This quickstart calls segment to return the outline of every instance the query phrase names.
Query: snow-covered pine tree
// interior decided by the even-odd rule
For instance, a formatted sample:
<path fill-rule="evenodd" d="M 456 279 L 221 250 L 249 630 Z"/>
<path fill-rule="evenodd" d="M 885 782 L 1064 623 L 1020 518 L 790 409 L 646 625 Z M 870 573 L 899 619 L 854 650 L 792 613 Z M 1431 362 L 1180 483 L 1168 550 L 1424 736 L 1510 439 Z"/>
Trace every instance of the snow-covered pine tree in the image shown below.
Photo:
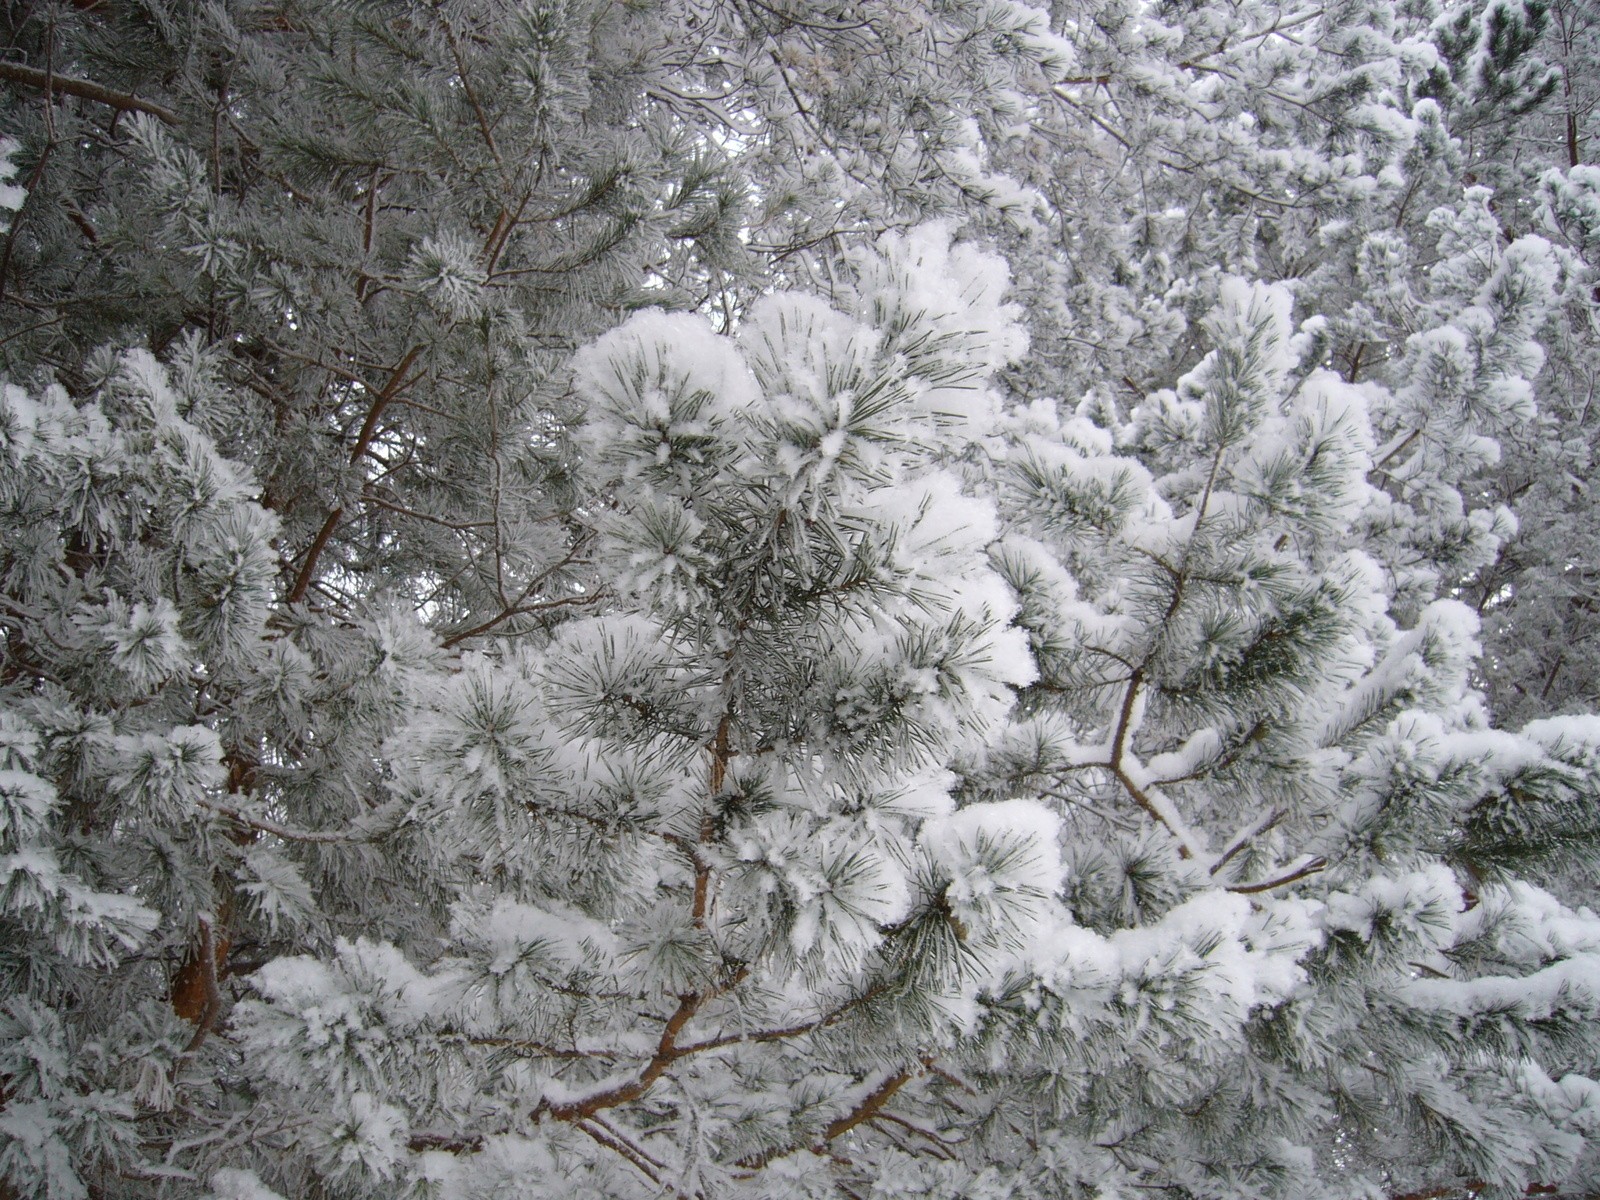
<path fill-rule="evenodd" d="M 1598 921 L 1564 904 L 1593 873 L 1598 726 L 1586 717 L 1494 730 L 1472 685 L 1477 625 L 1460 589 L 1508 543 L 1495 451 L 1524 429 L 1542 341 L 1574 325 L 1594 245 L 1583 169 L 1543 176 L 1539 219 L 1507 226 L 1508 196 L 1464 191 L 1465 173 L 1507 164 L 1450 136 L 1491 85 L 1543 91 L 1536 41 L 1471 8 L 1491 58 L 1418 103 L 1453 23 L 1425 5 L 1221 6 L 670 3 L 240 3 L 6 9 L 5 123 L 26 195 L 0 257 L 0 561 L 4 582 L 0 789 L 0 1187 L 23 1196 L 940 1196 L 1435 1197 L 1594 1188 Z M 1020 310 L 1001 263 L 925 217 L 955 211 L 1007 252 Z"/>
<path fill-rule="evenodd" d="M 1468 680 L 1477 619 L 1453 598 L 1427 601 L 1351 536 L 1394 507 L 1373 484 L 1372 393 L 1319 367 L 1326 343 L 1320 318 L 1291 329 L 1288 292 L 1229 280 L 1205 326 L 1212 349 L 1192 371 L 1111 430 L 1041 404 L 1019 413 L 996 466 L 1015 535 L 997 545 L 996 561 L 1021 598 L 1041 677 L 1022 692 L 1021 720 L 963 776 L 969 796 L 1042 795 L 1058 800 L 1067 829 L 1066 906 L 1085 930 L 1064 941 L 1060 964 L 1018 973 L 984 1010 L 999 1106 L 1019 1128 L 1051 1128 L 1051 1153 L 1024 1166 L 1042 1195 L 1065 1186 L 1176 1186 L 1183 1195 L 1363 1195 L 1427 1192 L 1445 1182 L 1504 1195 L 1594 1169 L 1581 1158 L 1593 1085 L 1576 1073 L 1557 1086 L 1528 1061 L 1591 1073 L 1596 1047 L 1590 1031 L 1593 914 L 1572 914 L 1529 880 L 1556 886 L 1573 864 L 1592 861 L 1596 723 L 1590 718 L 1533 724 L 1518 736 L 1491 730 Z M 1587 930 L 1569 943 L 1531 932 L 1551 918 Z M 1523 935 L 1545 947 L 1533 955 L 1512 947 Z"/>

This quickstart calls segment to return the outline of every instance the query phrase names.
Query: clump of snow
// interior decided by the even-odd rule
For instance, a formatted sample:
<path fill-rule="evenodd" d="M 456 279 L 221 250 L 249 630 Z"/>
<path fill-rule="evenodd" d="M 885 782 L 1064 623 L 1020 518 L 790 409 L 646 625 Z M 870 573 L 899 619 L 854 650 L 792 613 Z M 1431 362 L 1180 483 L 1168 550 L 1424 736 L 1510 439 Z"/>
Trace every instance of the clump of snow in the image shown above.
<path fill-rule="evenodd" d="M 1041 803 L 1021 799 L 971 805 L 923 824 L 919 843 L 944 884 L 943 895 L 954 917 L 976 940 L 1007 944 L 1025 944 L 1048 928 L 1054 898 L 1062 883 L 1063 871 L 1059 849 L 1061 819 Z"/>
<path fill-rule="evenodd" d="M 222 1168 L 213 1173 L 211 1180 L 211 1193 L 207 1200 L 285 1200 L 281 1195 L 266 1186 L 255 1172 L 230 1168 Z"/>

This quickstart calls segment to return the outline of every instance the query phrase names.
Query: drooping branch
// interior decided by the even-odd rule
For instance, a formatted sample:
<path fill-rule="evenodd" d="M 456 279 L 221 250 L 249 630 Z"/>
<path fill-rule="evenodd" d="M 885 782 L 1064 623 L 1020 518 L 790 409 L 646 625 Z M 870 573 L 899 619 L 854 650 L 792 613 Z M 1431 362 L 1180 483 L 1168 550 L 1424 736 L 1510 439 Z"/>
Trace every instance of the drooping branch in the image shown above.
<path fill-rule="evenodd" d="M 908 1083 L 919 1076 L 923 1070 L 931 1069 L 931 1064 L 920 1064 L 918 1069 L 907 1068 L 892 1074 L 886 1078 L 852 1109 L 828 1124 L 809 1148 L 819 1153 L 824 1152 L 828 1144 L 861 1125 L 879 1116 L 887 1103 Z M 750 1170 L 760 1170 L 774 1161 L 807 1148 L 805 1144 L 798 1143 L 773 1148 L 739 1161 L 738 1166 Z"/>
<path fill-rule="evenodd" d="M 1208 869 L 1208 874 L 1215 876 L 1235 857 L 1249 846 L 1256 838 L 1269 831 L 1281 821 L 1287 813 L 1282 809 L 1275 808 L 1269 810 L 1255 821 L 1249 823 L 1232 837 Z"/>
<path fill-rule="evenodd" d="M 655 1185 L 660 1186 L 662 1177 L 633 1148 L 587 1121 L 580 1120 L 574 1122 L 575 1126 L 594 1141 L 619 1155 Z"/>

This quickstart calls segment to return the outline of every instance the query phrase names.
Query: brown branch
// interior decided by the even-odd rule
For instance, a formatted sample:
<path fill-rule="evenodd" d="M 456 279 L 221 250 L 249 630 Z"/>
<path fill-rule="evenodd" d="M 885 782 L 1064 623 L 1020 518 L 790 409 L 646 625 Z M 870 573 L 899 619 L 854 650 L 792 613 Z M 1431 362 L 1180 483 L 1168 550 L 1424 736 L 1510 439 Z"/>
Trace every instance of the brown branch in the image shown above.
<path fill-rule="evenodd" d="M 180 124 L 179 116 L 171 109 L 133 95 L 120 92 L 89 80 L 65 76 L 11 62 L 0 61 L 0 79 L 49 92 L 59 92 L 106 105 L 121 111 L 137 111 L 153 116 L 169 125 L 176 126 Z"/>
<path fill-rule="evenodd" d="M 624 1056 L 620 1052 L 608 1051 L 587 1051 L 575 1049 L 568 1049 L 522 1039 L 502 1037 L 465 1037 L 464 1042 L 471 1046 L 492 1049 L 504 1049 L 524 1052 L 533 1057 L 568 1059 L 596 1059 L 613 1060 Z M 584 993 L 586 997 L 592 994 Z"/>
<path fill-rule="evenodd" d="M 1250 884 L 1230 885 L 1226 890 L 1240 894 L 1255 894 L 1269 891 L 1301 880 L 1326 869 L 1329 864 L 1325 857 L 1318 856 L 1303 866 L 1278 878 L 1262 882 Z"/>
<path fill-rule="evenodd" d="M 174 1006 L 180 1016 L 189 1017 L 192 1010 L 185 1011 L 185 1004 L 192 1006 L 198 1000 L 198 1010 L 191 1016 L 197 1028 L 180 1057 L 187 1058 L 197 1053 L 209 1035 L 221 1013 L 222 997 L 218 975 L 219 957 L 227 952 L 226 940 L 219 947 L 209 920 L 201 919 L 199 923 L 199 944 L 192 952 L 192 957 L 180 972 L 174 991 Z"/>
<path fill-rule="evenodd" d="M 1122 700 L 1117 723 L 1113 737 L 1109 765 L 1113 771 L 1121 775 L 1122 769 L 1121 765 L 1131 724 L 1132 714 L 1139 689 L 1143 681 L 1143 667 L 1133 669 Z"/>
<path fill-rule="evenodd" d="M 1386 466 L 1413 443 L 1421 434 L 1421 428 L 1410 430 L 1403 439 L 1378 462 L 1371 468 L 1371 473 L 1383 473 Z"/>
<path fill-rule="evenodd" d="M 861 995 L 848 1001 L 815 1020 L 780 1029 L 720 1036 L 679 1048 L 677 1052 L 681 1057 L 740 1044 L 779 1041 L 801 1036 L 832 1025 L 843 1019 L 848 1013 L 883 994 L 885 987 L 880 984 L 870 988 Z"/>
<path fill-rule="evenodd" d="M 1148 795 L 1130 776 L 1123 765 L 1136 699 L 1143 680 L 1143 668 L 1139 667 L 1132 672 L 1121 703 L 1119 715 L 1113 736 L 1109 763 L 1105 764 L 1130 797 L 1156 822 L 1173 834 L 1179 844 L 1178 850 L 1180 858 L 1187 859 L 1194 857 L 1194 850 L 1183 835 L 1168 822 Z"/>
<path fill-rule="evenodd" d="M 662 1177 L 631 1148 L 621 1141 L 582 1120 L 577 1120 L 575 1126 L 599 1144 L 611 1150 L 627 1161 L 654 1184 L 660 1186 Z"/>
<path fill-rule="evenodd" d="M 732 711 L 726 708 L 719 720 L 710 748 L 712 756 L 708 785 L 708 802 L 713 805 L 723 792 L 732 755 L 730 742 Z M 697 854 L 692 913 L 692 921 L 698 928 L 704 925 L 709 905 L 710 881 L 710 866 Z M 698 840 L 702 845 L 710 843 L 715 837 L 715 823 L 712 810 L 709 806 L 702 817 Z"/>
<path fill-rule="evenodd" d="M 579 1121 L 601 1110 L 629 1102 L 645 1094 L 680 1055 L 675 1041 L 703 1003 L 710 997 L 710 993 L 691 993 L 680 997 L 680 1003 L 663 1028 L 655 1053 L 635 1079 L 591 1096 L 584 1100 L 564 1105 L 552 1105 L 547 1110 L 556 1120 Z"/>
<path fill-rule="evenodd" d="M 1258 837 L 1274 828 L 1287 815 L 1283 809 L 1272 809 L 1265 816 L 1248 825 L 1234 836 L 1209 869 L 1208 873 L 1213 876 L 1219 873 L 1225 865 L 1246 848 Z"/>
<path fill-rule="evenodd" d="M 1136 804 L 1159 824 L 1170 832 L 1178 843 L 1178 854 L 1181 859 L 1190 859 L 1195 857 L 1195 851 L 1186 837 L 1165 818 L 1146 792 L 1119 765 L 1112 768 L 1113 775 Z"/>
<path fill-rule="evenodd" d="M 587 1121 L 627 1145 L 645 1161 L 658 1170 L 666 1170 L 667 1163 L 651 1154 L 629 1136 L 630 1131 L 624 1131 L 602 1117 L 595 1115 Z"/>
<path fill-rule="evenodd" d="M 415 380 L 406 378 L 407 373 L 424 348 L 420 344 L 409 349 L 392 371 L 389 380 L 374 399 L 349 458 L 352 466 L 368 451 L 377 431 L 378 422 L 389 404 L 403 387 Z"/>
<path fill-rule="evenodd" d="M 374 398 L 349 458 L 352 467 L 368 452 L 383 412 L 402 388 L 414 380 L 405 376 L 423 349 L 422 345 L 412 346 L 392 370 L 389 380 Z M 328 515 L 309 549 L 287 597 L 287 603 L 294 604 L 302 601 L 312 581 L 318 561 L 344 515 L 344 505 L 337 505 Z"/>
<path fill-rule="evenodd" d="M 441 648 L 449 649 L 470 638 L 482 635 L 495 627 L 516 616 L 529 615 L 560 608 L 593 604 L 606 598 L 604 591 L 532 603 L 515 603 L 481 624 L 449 636 L 440 642 Z"/>
<path fill-rule="evenodd" d="M 816 1153 L 825 1153 L 827 1143 L 877 1116 L 890 1099 L 919 1073 L 907 1069 L 890 1076 L 862 1100 L 853 1110 L 830 1123 L 811 1147 Z M 796 1152 L 803 1148 L 799 1143 L 769 1149 L 741 1160 L 735 1165 L 752 1171 L 761 1169 L 775 1160 Z"/>
<path fill-rule="evenodd" d="M 344 510 L 342 505 L 336 507 L 330 512 L 309 549 L 287 597 L 287 603 L 296 604 L 302 601 L 313 577 L 317 563 L 327 544 L 342 518 Z"/>
<path fill-rule="evenodd" d="M 910 1069 L 892 1075 L 870 1093 L 854 1110 L 830 1123 L 823 1132 L 822 1139 L 824 1143 L 832 1141 L 878 1115 L 892 1097 L 916 1076 Z"/>
<path fill-rule="evenodd" d="M 925 1139 L 937 1148 L 936 1155 L 949 1161 L 954 1161 L 957 1156 L 952 1148 L 962 1143 L 949 1141 L 932 1131 L 921 1127 L 910 1121 L 895 1114 L 884 1111 L 876 1114 L 872 1119 L 876 1121 L 893 1123 Z"/>

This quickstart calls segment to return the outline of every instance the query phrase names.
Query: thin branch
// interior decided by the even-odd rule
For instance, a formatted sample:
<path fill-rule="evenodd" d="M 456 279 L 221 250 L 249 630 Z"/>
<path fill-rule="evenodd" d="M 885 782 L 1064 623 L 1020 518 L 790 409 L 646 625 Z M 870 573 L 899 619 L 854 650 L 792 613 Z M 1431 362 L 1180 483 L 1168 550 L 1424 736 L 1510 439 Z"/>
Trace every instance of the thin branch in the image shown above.
<path fill-rule="evenodd" d="M 854 1109 L 830 1123 L 811 1147 L 817 1153 L 824 1153 L 827 1144 L 877 1116 L 892 1097 L 921 1072 L 906 1069 L 889 1076 L 862 1100 Z M 771 1149 L 738 1161 L 737 1166 L 751 1170 L 758 1170 L 805 1147 L 798 1143 Z"/>
<path fill-rule="evenodd" d="M 441 648 L 448 649 L 470 638 L 479 636 L 514 617 L 535 614 L 561 608 L 594 604 L 605 598 L 606 593 L 596 592 L 587 594 L 531 603 L 515 603 L 480 625 L 461 631 L 446 638 L 441 643 Z"/>
<path fill-rule="evenodd" d="M 422 345 L 416 345 L 407 351 L 398 364 L 393 368 L 388 381 L 373 400 L 360 433 L 349 457 L 352 466 L 366 454 L 376 434 L 379 420 L 389 404 L 403 387 L 414 381 L 405 377 L 423 349 Z"/>
<path fill-rule="evenodd" d="M 59 92 L 106 105 L 121 111 L 137 111 L 153 116 L 169 125 L 178 126 L 181 120 L 174 111 L 163 106 L 130 94 L 121 92 L 89 80 L 65 76 L 11 62 L 0 61 L 0 79 L 50 92 Z"/>
<path fill-rule="evenodd" d="M 784 1028 L 757 1032 L 725 1035 L 681 1047 L 677 1052 L 681 1057 L 734 1045 L 778 1041 L 798 1037 L 835 1024 L 856 1008 L 869 1003 L 884 992 L 881 985 L 869 989 L 861 995 L 848 1001 L 815 1020 Z"/>
<path fill-rule="evenodd" d="M 1269 891 L 1301 880 L 1324 870 L 1329 864 L 1325 857 L 1317 856 L 1302 866 L 1278 878 L 1258 883 L 1228 886 L 1228 891 L 1240 894 L 1255 894 Z"/>
<path fill-rule="evenodd" d="M 617 1153 L 654 1184 L 660 1186 L 662 1181 L 660 1175 L 633 1150 L 622 1142 L 583 1120 L 573 1122 L 577 1128 L 599 1144 Z"/>
<path fill-rule="evenodd" d="M 1257 837 L 1275 827 L 1286 815 L 1283 809 L 1272 809 L 1260 818 L 1241 829 L 1229 842 L 1209 869 L 1208 873 L 1214 876 L 1232 859 L 1241 852 Z"/>
<path fill-rule="evenodd" d="M 290 841 L 320 844 L 366 842 L 377 840 L 376 835 L 363 835 L 342 831 L 308 831 L 286 826 L 270 820 L 249 815 L 233 807 L 208 800 L 202 797 L 195 800 L 198 806 L 232 820 L 247 827 Z"/>
<path fill-rule="evenodd" d="M 362 497 L 363 501 L 390 512 L 400 515 L 432 523 L 454 531 L 462 532 L 474 529 L 492 526 L 494 522 L 486 520 L 463 522 L 457 522 L 409 508 L 386 500 L 367 491 Z"/>
<path fill-rule="evenodd" d="M 376 434 L 379 420 L 390 402 L 403 387 L 414 381 L 415 377 L 408 379 L 406 375 L 424 348 L 420 344 L 409 349 L 392 371 L 389 380 L 373 399 L 362 428 L 349 457 L 350 464 L 354 465 L 367 453 Z M 287 597 L 287 604 L 301 603 L 314 577 L 316 566 L 344 515 L 344 505 L 337 505 L 328 515 L 309 549 Z"/>
<path fill-rule="evenodd" d="M 1181 859 L 1198 858 L 1197 847 L 1193 845 L 1183 829 L 1169 821 L 1149 795 L 1123 768 L 1120 763 L 1112 768 L 1112 773 L 1132 799 L 1148 814 L 1171 833 L 1178 843 L 1178 854 Z"/>
<path fill-rule="evenodd" d="M 710 993 L 689 993 L 681 997 L 678 1007 L 667 1020 L 653 1055 L 636 1078 L 568 1104 L 552 1105 L 546 1110 L 554 1119 L 578 1122 L 602 1110 L 626 1103 L 644 1095 L 667 1070 L 678 1057 L 676 1040 L 703 1003 L 710 997 Z"/>
<path fill-rule="evenodd" d="M 287 597 L 287 604 L 296 604 L 302 601 L 311 582 L 318 561 L 343 516 L 344 510 L 342 505 L 331 510 L 310 547 Z"/>
<path fill-rule="evenodd" d="M 463 1039 L 467 1045 L 490 1049 L 503 1049 L 524 1052 L 533 1057 L 568 1059 L 591 1059 L 614 1060 L 625 1056 L 619 1051 L 588 1051 L 563 1048 L 523 1039 L 503 1037 L 467 1037 Z"/>
<path fill-rule="evenodd" d="M 952 1161 L 957 1157 L 952 1147 L 961 1145 L 961 1141 L 951 1141 L 930 1130 L 924 1128 L 901 1116 L 884 1111 L 876 1114 L 872 1120 L 893 1123 L 927 1140 L 935 1146 L 937 1155 Z"/>

